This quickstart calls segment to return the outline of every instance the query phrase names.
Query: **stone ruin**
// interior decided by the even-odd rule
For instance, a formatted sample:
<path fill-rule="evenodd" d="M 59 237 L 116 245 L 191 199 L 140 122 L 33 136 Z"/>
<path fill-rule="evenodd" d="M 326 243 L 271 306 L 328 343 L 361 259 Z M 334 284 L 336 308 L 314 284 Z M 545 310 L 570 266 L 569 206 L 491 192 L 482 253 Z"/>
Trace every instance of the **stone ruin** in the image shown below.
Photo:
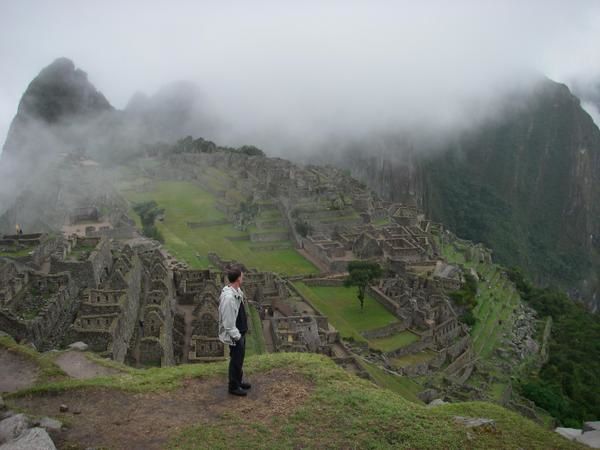
<path fill-rule="evenodd" d="M 462 285 L 462 270 L 441 260 L 434 235 L 445 236 L 440 225 L 430 222 L 413 206 L 382 201 L 351 177 L 331 167 L 300 166 L 278 159 L 215 151 L 189 154 L 184 152 L 166 155 L 159 169 L 161 178 L 185 179 L 198 183 L 214 194 L 226 219 L 187 223 L 193 229 L 226 223 L 240 223 L 240 196 L 212 181 L 210 167 L 236 173 L 231 189 L 250 196 L 244 200 L 253 211 L 243 215 L 243 226 L 256 226 L 249 239 L 266 249 L 264 242 L 290 240 L 328 275 L 344 273 L 348 262 L 356 259 L 378 261 L 386 268 L 387 277 L 370 289 L 370 294 L 400 320 L 399 324 L 375 332 L 382 337 L 407 330 L 418 336 L 417 341 L 383 356 L 383 366 L 412 376 L 442 370 L 449 379 L 462 381 L 471 374 L 474 359 L 466 327 L 462 325 L 446 293 Z M 165 365 L 222 360 L 227 351 L 218 339 L 218 304 L 226 268 L 233 263 L 210 253 L 209 262 L 218 269 L 191 269 L 168 254 L 157 242 L 136 236 L 134 225 L 119 202 L 108 208 L 105 201 L 91 202 L 73 210 L 63 228 L 64 238 L 47 235 L 6 236 L 0 243 L 0 250 L 6 255 L 11 245 L 20 256 L 12 259 L 0 273 L 6 281 L 2 283 L 0 319 L 10 323 L 10 335 L 41 345 L 63 345 L 82 340 L 98 353 L 132 365 Z M 244 288 L 248 301 L 251 333 L 262 333 L 268 351 L 319 352 L 347 362 L 352 353 L 346 352 L 337 332 L 289 280 L 274 273 L 246 269 Z M 48 293 L 47 311 L 34 317 L 25 298 L 32 299 L 31 288 L 41 279 L 47 279 Z M 417 365 L 394 369 L 385 360 L 430 350 L 435 357 Z M 297 222 L 310 223 L 310 230 L 304 237 L 298 233 Z M 254 205 L 262 211 L 273 211 L 265 219 L 254 213 Z M 488 257 L 483 249 L 473 251 L 473 259 Z M 28 316 L 19 313 L 23 310 L 31 311 Z"/>
<path fill-rule="evenodd" d="M 191 362 L 219 360 L 225 358 L 225 348 L 218 338 L 218 314 L 219 298 L 223 282 L 222 274 L 208 270 L 179 270 L 174 273 L 178 313 L 180 318 L 178 319 L 180 330 L 183 340 L 182 361 Z"/>
<path fill-rule="evenodd" d="M 68 236 L 91 237 L 107 237 L 121 239 L 127 239 L 132 238 L 135 234 L 135 221 L 128 217 L 125 206 L 116 201 L 110 201 L 104 209 L 109 209 L 109 213 L 103 215 L 97 206 L 90 205 L 78 207 L 71 210 L 69 214 L 68 219 L 61 229 L 63 235 Z"/>
<path fill-rule="evenodd" d="M 31 342 L 40 350 L 48 350 L 61 341 L 64 331 L 71 321 L 77 306 L 78 289 L 73 279 L 68 272 L 53 274 L 43 273 L 20 263 L 0 259 L 0 329 L 6 332 L 18 340 L 25 340 Z"/>
<path fill-rule="evenodd" d="M 447 287 L 439 280 L 411 274 L 381 279 L 377 285 L 370 288 L 370 294 L 401 320 L 402 325 L 395 328 L 394 332 L 409 330 L 419 337 L 416 342 L 387 353 L 385 358 L 394 358 L 429 350 L 435 354 L 431 359 L 415 366 L 403 367 L 401 372 L 407 375 L 421 375 L 439 371 L 443 366 L 443 373 L 454 382 L 463 383 L 470 375 L 474 367 L 475 356 L 472 347 L 472 343 L 467 326 L 461 322 L 447 294 Z"/>
<path fill-rule="evenodd" d="M 266 340 L 270 342 L 272 351 L 285 351 L 314 352 L 332 355 L 331 345 L 339 341 L 339 334 L 330 327 L 327 318 L 318 313 L 294 287 L 289 281 L 272 272 L 262 272 L 250 269 L 244 268 L 244 282 L 243 289 L 250 306 L 256 309 L 263 324 L 263 330 L 254 331 L 263 333 Z M 211 254 L 208 259 L 223 271 L 232 265 L 243 266 L 235 261 L 224 261 L 215 254 Z"/>

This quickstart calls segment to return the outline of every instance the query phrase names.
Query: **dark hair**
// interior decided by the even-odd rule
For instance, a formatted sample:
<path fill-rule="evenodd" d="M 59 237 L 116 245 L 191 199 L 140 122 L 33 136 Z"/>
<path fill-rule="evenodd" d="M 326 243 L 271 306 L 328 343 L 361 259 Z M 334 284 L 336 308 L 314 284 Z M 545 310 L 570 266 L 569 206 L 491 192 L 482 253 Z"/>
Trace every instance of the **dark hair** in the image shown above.
<path fill-rule="evenodd" d="M 228 281 L 233 284 L 241 275 L 241 269 L 238 267 L 232 267 L 228 269 L 227 274 Z"/>

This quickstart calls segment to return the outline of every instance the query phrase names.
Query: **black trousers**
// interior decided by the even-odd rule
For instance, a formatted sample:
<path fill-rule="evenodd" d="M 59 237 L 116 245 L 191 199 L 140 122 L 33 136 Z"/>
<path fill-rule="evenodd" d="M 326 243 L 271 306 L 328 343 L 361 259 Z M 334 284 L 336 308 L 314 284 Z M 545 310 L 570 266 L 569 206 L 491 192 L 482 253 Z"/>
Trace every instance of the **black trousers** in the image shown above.
<path fill-rule="evenodd" d="M 230 346 L 229 377 L 229 390 L 237 389 L 242 381 L 243 373 L 243 365 L 245 354 L 245 334 L 240 339 L 234 346 Z"/>

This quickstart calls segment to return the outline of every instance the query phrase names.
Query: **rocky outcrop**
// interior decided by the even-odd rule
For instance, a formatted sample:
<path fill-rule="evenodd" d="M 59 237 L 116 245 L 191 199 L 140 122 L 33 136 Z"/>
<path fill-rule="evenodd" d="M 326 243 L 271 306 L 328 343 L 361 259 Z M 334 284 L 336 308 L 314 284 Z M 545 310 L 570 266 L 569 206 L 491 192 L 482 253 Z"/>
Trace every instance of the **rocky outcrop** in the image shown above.
<path fill-rule="evenodd" d="M 62 422 L 48 417 L 44 417 L 35 421 L 24 414 L 14 414 L 7 412 L 6 417 L 0 421 L 0 450 L 28 450 L 32 449 L 41 450 L 57 450 L 52 440 L 46 430 L 55 431 L 59 431 L 62 427 Z"/>
<path fill-rule="evenodd" d="M 103 95 L 88 80 L 87 74 L 83 71 L 76 68 L 73 62 L 66 58 L 59 58 L 42 70 L 36 78 L 31 82 L 23 95 L 19 104 L 17 113 L 11 124 L 2 153 L 2 161 L 9 159 L 22 161 L 26 159 L 40 157 L 50 144 L 47 139 L 51 136 L 59 139 L 64 136 L 54 136 L 54 131 L 62 133 L 70 131 L 73 137 L 77 134 L 76 130 L 63 129 L 67 121 L 74 121 L 78 123 L 95 119 L 103 113 L 114 109 Z"/>

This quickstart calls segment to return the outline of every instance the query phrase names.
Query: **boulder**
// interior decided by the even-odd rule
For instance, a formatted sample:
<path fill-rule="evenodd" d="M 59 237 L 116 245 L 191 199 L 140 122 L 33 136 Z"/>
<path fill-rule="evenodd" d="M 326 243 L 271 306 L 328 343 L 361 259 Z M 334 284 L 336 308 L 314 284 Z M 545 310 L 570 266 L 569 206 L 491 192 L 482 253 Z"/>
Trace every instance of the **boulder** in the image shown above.
<path fill-rule="evenodd" d="M 30 427 L 31 423 L 28 417 L 23 414 L 17 414 L 5 419 L 0 422 L 0 443 L 4 443 L 12 440 L 16 438 L 25 430 Z"/>
<path fill-rule="evenodd" d="M 78 351 L 85 351 L 88 349 L 88 345 L 86 343 L 79 341 L 71 344 L 67 347 L 70 349 Z"/>
<path fill-rule="evenodd" d="M 18 438 L 2 445 L 0 445 L 0 450 L 57 450 L 52 440 L 46 431 L 41 428 L 31 428 L 22 433 Z"/>
<path fill-rule="evenodd" d="M 600 448 L 600 430 L 591 431 L 585 432 L 575 438 L 576 441 L 584 444 L 592 448 Z"/>
<path fill-rule="evenodd" d="M 48 417 L 43 417 L 36 425 L 40 427 L 50 431 L 60 431 L 63 425 L 61 421 Z"/>
<path fill-rule="evenodd" d="M 557 427 L 554 431 L 566 438 L 570 440 L 574 440 L 574 439 L 582 434 L 582 430 L 578 429 L 561 427 Z"/>
<path fill-rule="evenodd" d="M 442 405 L 448 403 L 443 400 L 438 398 L 439 399 L 435 399 L 428 404 L 427 407 L 434 407 Z"/>
<path fill-rule="evenodd" d="M 584 422 L 583 427 L 583 432 L 595 431 L 600 430 L 600 421 L 587 421 L 589 422 Z"/>
<path fill-rule="evenodd" d="M 468 428 L 477 429 L 495 430 L 496 428 L 495 420 L 491 419 L 483 418 L 475 418 L 459 416 L 454 416 L 454 420 Z"/>
<path fill-rule="evenodd" d="M 435 389 L 431 388 L 425 390 L 418 393 L 418 397 L 425 403 L 429 403 L 435 399 L 439 397 L 439 392 Z"/>

